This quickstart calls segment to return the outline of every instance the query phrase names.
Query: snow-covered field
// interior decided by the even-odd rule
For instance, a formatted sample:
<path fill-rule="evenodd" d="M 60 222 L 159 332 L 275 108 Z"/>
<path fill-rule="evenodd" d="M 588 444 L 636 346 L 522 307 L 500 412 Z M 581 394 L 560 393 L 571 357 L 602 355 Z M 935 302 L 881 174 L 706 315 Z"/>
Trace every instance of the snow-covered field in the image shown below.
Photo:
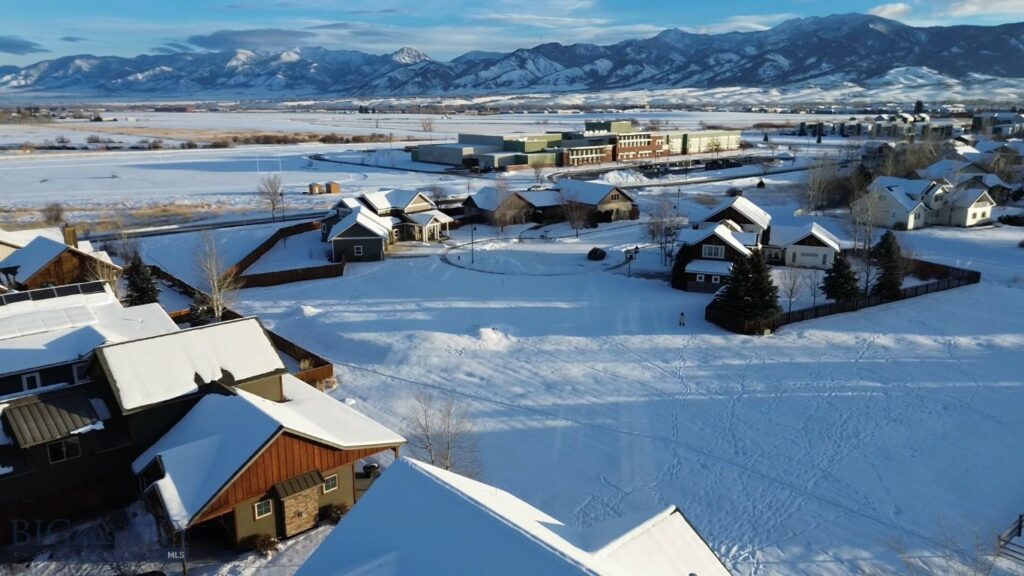
<path fill-rule="evenodd" d="M 242 310 L 259 316 L 272 328 L 337 362 L 341 380 L 338 398 L 356 398 L 361 409 L 399 430 L 411 396 L 421 390 L 451 393 L 470 405 L 484 456 L 484 480 L 510 491 L 549 512 L 583 526 L 641 509 L 677 503 L 738 574 L 849 574 L 878 564 L 898 566 L 892 543 L 901 540 L 915 557 L 928 558 L 950 536 L 967 539 L 1003 530 L 1024 506 L 1016 481 L 1024 471 L 1011 440 L 1024 399 L 1020 386 L 1024 340 L 1024 306 L 1020 290 L 994 282 L 787 327 L 768 339 L 731 336 L 701 319 L 709 296 L 673 291 L 664 283 L 593 269 L 569 276 L 531 276 L 510 269 L 503 254 L 496 262 L 506 275 L 455 268 L 433 257 L 351 265 L 344 278 L 243 291 Z M 956 253 L 961 240 L 934 235 L 929 244 L 935 253 Z M 690 319 L 685 329 L 675 325 L 680 310 Z M 475 257 L 485 267 L 490 251 L 480 250 Z"/>

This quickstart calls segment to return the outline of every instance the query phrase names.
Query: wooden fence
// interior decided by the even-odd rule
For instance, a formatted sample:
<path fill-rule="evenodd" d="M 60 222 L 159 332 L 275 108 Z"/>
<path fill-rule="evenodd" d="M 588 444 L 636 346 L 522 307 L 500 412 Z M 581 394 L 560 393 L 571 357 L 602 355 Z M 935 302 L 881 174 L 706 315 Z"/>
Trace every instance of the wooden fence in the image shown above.
<path fill-rule="evenodd" d="M 338 277 L 343 276 L 345 269 L 345 261 L 313 267 L 253 274 L 239 275 L 238 279 L 241 284 L 241 288 L 246 288 L 272 286 L 302 281 Z"/>
<path fill-rule="evenodd" d="M 280 228 L 248 254 L 241 259 L 237 263 L 226 270 L 224 274 L 240 275 L 274 247 L 278 242 L 287 237 L 320 230 L 320 220 L 309 222 L 304 222 L 294 225 Z"/>
<path fill-rule="evenodd" d="M 1023 546 L 1012 541 L 1021 537 L 1024 530 L 1024 514 L 1020 514 L 1010 528 L 998 536 L 997 543 L 997 550 L 996 555 L 1000 557 L 1004 557 L 1015 561 L 1019 563 L 1024 563 L 1024 546 Z"/>
<path fill-rule="evenodd" d="M 901 289 L 898 294 L 887 298 L 879 296 L 862 297 L 846 303 L 830 303 L 781 313 L 769 318 L 757 320 L 744 320 L 736 318 L 716 307 L 718 301 L 712 301 L 705 310 L 705 320 L 737 334 L 754 335 L 765 334 L 765 330 L 773 332 L 784 325 L 827 316 L 854 311 L 890 302 L 898 301 L 978 283 L 981 276 L 979 272 L 919 260 L 907 259 L 907 270 L 916 275 L 932 278 L 941 278 L 923 284 Z"/>

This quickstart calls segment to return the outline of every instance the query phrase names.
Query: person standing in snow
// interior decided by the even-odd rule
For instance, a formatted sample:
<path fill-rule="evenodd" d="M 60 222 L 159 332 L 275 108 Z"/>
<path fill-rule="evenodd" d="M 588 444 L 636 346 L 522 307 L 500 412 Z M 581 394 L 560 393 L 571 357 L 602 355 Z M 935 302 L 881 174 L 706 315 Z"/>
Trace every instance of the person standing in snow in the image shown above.
<path fill-rule="evenodd" d="M 685 326 L 685 312 L 681 312 L 679 316 L 679 320 L 678 322 L 679 326 Z"/>

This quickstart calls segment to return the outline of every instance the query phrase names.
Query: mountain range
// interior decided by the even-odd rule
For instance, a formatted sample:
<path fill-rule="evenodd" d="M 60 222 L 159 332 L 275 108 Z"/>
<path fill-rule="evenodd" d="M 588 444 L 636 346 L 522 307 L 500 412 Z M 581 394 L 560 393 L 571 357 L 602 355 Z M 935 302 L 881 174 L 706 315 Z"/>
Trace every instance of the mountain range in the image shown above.
<path fill-rule="evenodd" d="M 898 69 L 922 69 L 936 83 L 1013 79 L 1012 86 L 1024 84 L 1024 23 L 987 26 L 914 27 L 863 13 L 792 19 L 765 31 L 708 35 L 668 29 L 651 38 L 627 40 L 609 45 L 547 43 L 510 52 L 470 52 L 446 62 L 436 60 L 410 47 L 385 55 L 301 46 L 286 51 L 267 51 L 255 48 L 221 52 L 188 52 L 130 57 L 79 55 L 43 61 L 23 67 L 0 66 L 0 92 L 158 98 L 186 97 L 312 97 L 467 96 L 546 92 L 553 93 L 692 88 L 761 87 L 768 89 L 790 87 L 880 86 Z"/>

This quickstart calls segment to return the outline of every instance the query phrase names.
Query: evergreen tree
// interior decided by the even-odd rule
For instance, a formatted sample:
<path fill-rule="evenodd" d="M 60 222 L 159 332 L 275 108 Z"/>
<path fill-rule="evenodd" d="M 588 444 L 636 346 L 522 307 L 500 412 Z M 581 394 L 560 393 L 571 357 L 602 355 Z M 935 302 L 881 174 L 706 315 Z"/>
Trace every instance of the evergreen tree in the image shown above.
<path fill-rule="evenodd" d="M 924 111 L 924 105 L 923 101 L 919 100 L 915 101 L 914 114 L 922 114 Z"/>
<path fill-rule="evenodd" d="M 721 311 L 736 318 L 747 319 L 749 312 L 749 300 L 750 270 L 749 263 L 746 258 L 741 258 L 733 262 L 729 279 L 726 283 L 726 288 L 718 302 L 718 306 Z"/>
<path fill-rule="evenodd" d="M 836 257 L 831 267 L 827 270 L 820 289 L 826 297 L 839 303 L 851 302 L 860 296 L 858 278 L 849 261 L 844 254 L 840 253 Z"/>
<path fill-rule="evenodd" d="M 756 249 L 747 260 L 750 273 L 750 283 L 748 287 L 748 296 L 750 304 L 748 319 L 763 319 L 770 318 L 782 312 L 782 308 L 779 304 L 779 291 L 773 280 L 770 269 L 760 251 Z"/>
<path fill-rule="evenodd" d="M 899 243 L 893 231 L 887 231 L 872 249 L 871 256 L 873 263 L 880 268 L 879 277 L 872 289 L 872 293 L 887 298 L 895 298 L 901 289 L 905 271 L 904 261 Z"/>
<path fill-rule="evenodd" d="M 209 324 L 214 318 L 213 310 L 208 298 L 205 294 L 199 293 L 190 305 L 188 319 L 189 324 L 194 327 Z"/>
<path fill-rule="evenodd" d="M 673 288 L 685 291 L 686 287 L 685 268 L 688 263 L 683 257 L 684 250 L 679 250 L 675 258 L 671 278 L 671 284 Z"/>
<path fill-rule="evenodd" d="M 129 306 L 133 306 L 158 302 L 159 289 L 150 268 L 144 264 L 140 256 L 136 252 L 132 257 L 125 272 L 127 283 L 127 300 Z"/>

